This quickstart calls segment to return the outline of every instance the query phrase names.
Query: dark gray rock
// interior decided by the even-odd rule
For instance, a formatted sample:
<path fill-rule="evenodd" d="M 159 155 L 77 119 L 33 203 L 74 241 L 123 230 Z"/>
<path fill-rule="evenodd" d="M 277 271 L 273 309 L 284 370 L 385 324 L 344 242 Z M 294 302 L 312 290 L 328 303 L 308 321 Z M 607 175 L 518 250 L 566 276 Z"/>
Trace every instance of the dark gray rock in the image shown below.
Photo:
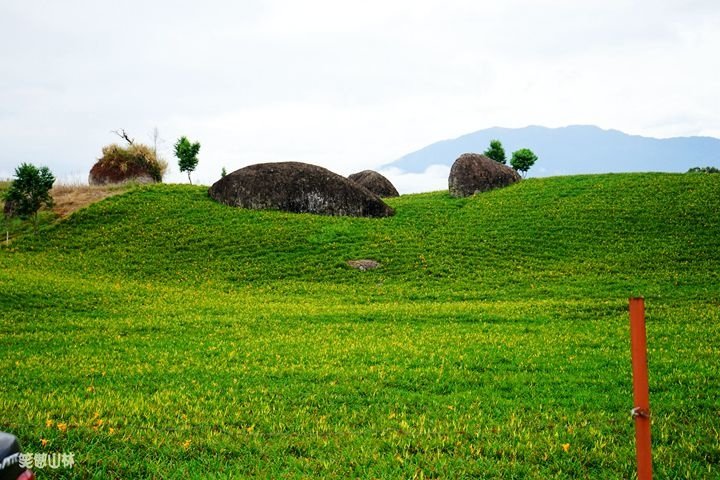
<path fill-rule="evenodd" d="M 97 186 L 117 184 L 128 183 L 146 184 L 155 183 L 155 180 L 150 175 L 144 174 L 134 175 L 136 176 L 118 174 L 115 172 L 105 172 L 101 173 L 97 170 L 90 173 L 88 179 L 89 186 Z"/>
<path fill-rule="evenodd" d="M 400 195 L 392 183 L 383 175 L 373 170 L 365 170 L 360 172 L 349 175 L 349 179 L 368 189 L 368 190 L 382 198 L 395 197 Z"/>
<path fill-rule="evenodd" d="M 382 217 L 394 215 L 394 210 L 385 204 L 379 197 L 352 181 L 319 166 L 296 162 L 280 162 L 251 165 L 226 175 L 210 187 L 209 195 L 216 200 L 227 205 L 253 209 L 272 209 L 298 213 L 309 213 L 342 216 Z"/>
<path fill-rule="evenodd" d="M 10 218 L 15 217 L 17 213 L 17 205 L 15 201 L 10 200 L 6 200 L 4 204 L 3 210 L 4 214 L 5 217 Z"/>
<path fill-rule="evenodd" d="M 484 155 L 472 153 L 464 153 L 452 165 L 448 181 L 450 194 L 456 197 L 463 197 L 490 190 L 507 186 L 521 180 L 520 175 L 512 168 L 497 162 Z"/>

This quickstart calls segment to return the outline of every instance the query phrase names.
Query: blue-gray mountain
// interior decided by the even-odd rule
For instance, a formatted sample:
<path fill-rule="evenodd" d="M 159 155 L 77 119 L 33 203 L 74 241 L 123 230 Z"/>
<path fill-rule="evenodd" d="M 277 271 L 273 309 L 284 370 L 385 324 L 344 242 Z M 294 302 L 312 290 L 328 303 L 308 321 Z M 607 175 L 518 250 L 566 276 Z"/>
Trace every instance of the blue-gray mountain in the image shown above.
<path fill-rule="evenodd" d="M 523 128 L 502 128 L 496 127 L 478 131 L 455 139 L 437 142 L 407 155 L 388 165 L 409 172 L 424 172 L 429 165 L 451 165 L 459 155 L 468 152 L 482 153 L 489 145 L 490 140 L 498 138 L 502 142 L 509 160 L 512 152 L 521 148 L 531 148 L 540 158 L 530 171 L 530 175 L 539 176 L 567 174 L 649 171 L 683 172 L 694 166 L 720 166 L 720 139 L 709 137 L 681 137 L 661 139 L 631 135 L 615 130 L 604 130 L 594 126 L 578 126 L 558 128 L 549 128 L 538 126 L 531 126 Z"/>

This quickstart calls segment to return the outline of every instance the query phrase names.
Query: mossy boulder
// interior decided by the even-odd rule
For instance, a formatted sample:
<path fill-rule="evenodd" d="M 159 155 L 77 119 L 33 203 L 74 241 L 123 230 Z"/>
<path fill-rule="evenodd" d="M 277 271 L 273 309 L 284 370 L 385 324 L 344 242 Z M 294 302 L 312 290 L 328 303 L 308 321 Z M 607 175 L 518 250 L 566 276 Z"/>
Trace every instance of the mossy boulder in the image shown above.
<path fill-rule="evenodd" d="M 360 172 L 349 175 L 349 179 L 368 189 L 368 190 L 382 198 L 396 197 L 400 195 L 393 184 L 384 175 L 372 170 L 365 170 Z"/>
<path fill-rule="evenodd" d="M 521 180 L 520 175 L 512 168 L 497 162 L 484 155 L 472 153 L 464 153 L 452 165 L 448 181 L 450 194 L 456 197 L 466 197 L 482 192 L 511 185 Z"/>
<path fill-rule="evenodd" d="M 158 159 L 155 153 L 150 147 L 140 144 L 132 144 L 127 147 L 123 147 L 113 144 L 103 148 L 103 155 L 93 166 L 90 171 L 88 180 L 90 185 L 97 185 L 116 184 L 128 182 L 147 183 L 161 182 L 166 166 L 164 162 Z"/>
<path fill-rule="evenodd" d="M 310 213 L 326 215 L 369 217 L 386 217 L 394 214 L 394 210 L 384 203 L 379 197 L 363 187 L 350 180 L 321 167 L 299 162 L 281 162 L 251 165 L 228 174 L 213 184 L 209 190 L 209 195 L 217 201 L 227 205 L 252 209 L 272 209 L 298 213 Z"/>

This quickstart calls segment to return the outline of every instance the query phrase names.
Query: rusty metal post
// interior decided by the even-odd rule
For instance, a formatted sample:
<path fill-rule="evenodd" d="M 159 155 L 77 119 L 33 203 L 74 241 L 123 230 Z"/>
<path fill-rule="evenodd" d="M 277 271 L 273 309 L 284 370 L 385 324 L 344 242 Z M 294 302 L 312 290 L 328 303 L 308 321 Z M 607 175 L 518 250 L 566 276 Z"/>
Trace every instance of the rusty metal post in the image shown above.
<path fill-rule="evenodd" d="M 652 480 L 651 435 L 647 357 L 647 349 L 644 302 L 644 298 L 630 298 L 629 303 L 631 330 L 631 344 L 633 379 L 634 405 L 632 413 L 635 423 L 636 448 L 637 458 L 638 480 Z"/>

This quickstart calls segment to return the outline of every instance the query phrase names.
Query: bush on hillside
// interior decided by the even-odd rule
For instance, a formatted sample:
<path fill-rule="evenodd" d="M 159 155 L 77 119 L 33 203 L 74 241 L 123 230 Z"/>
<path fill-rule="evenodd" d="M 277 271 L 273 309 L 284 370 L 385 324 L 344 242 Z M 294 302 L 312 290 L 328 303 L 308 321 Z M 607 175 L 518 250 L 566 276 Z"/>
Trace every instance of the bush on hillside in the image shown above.
<path fill-rule="evenodd" d="M 523 148 L 512 153 L 510 164 L 514 170 L 522 173 L 523 177 L 527 174 L 527 172 L 535 163 L 538 159 L 537 155 L 529 149 Z"/>
<path fill-rule="evenodd" d="M 201 146 L 199 142 L 192 143 L 184 135 L 174 144 L 175 154 L 179 160 L 178 164 L 181 172 L 187 172 L 190 185 L 192 183 L 191 178 L 191 174 L 196 168 L 199 161 L 197 157 Z"/>
<path fill-rule="evenodd" d="M 708 166 L 706 167 L 694 167 L 689 169 L 687 173 L 720 173 L 720 169 L 719 169 L 715 167 Z"/>
<path fill-rule="evenodd" d="M 167 164 L 163 159 L 159 158 L 153 149 L 146 145 L 133 143 L 125 147 L 114 144 L 108 145 L 102 148 L 103 155 L 92 168 L 90 174 L 90 184 L 96 184 L 119 183 L 131 180 L 161 182 L 167 169 Z"/>
<path fill-rule="evenodd" d="M 54 176 L 47 167 L 39 168 L 31 164 L 24 163 L 15 169 L 15 178 L 3 196 L 5 201 L 4 212 L 6 217 L 18 216 L 23 219 L 32 217 L 35 231 L 37 232 L 38 218 L 38 212 L 42 206 L 50 208 L 54 204 L 50 191 L 55 180 Z"/>

